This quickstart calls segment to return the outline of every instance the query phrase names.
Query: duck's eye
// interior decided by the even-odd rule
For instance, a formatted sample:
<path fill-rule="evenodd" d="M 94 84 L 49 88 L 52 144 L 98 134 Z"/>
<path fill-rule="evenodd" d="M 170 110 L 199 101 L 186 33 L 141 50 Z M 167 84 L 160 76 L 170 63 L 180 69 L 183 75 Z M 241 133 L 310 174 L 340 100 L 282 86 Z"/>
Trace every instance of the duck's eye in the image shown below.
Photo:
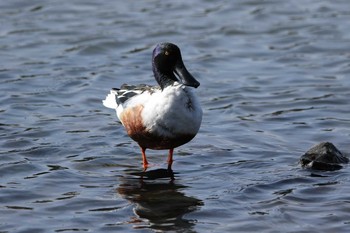
<path fill-rule="evenodd" d="M 169 52 L 167 50 L 163 53 L 167 56 L 169 55 Z"/>

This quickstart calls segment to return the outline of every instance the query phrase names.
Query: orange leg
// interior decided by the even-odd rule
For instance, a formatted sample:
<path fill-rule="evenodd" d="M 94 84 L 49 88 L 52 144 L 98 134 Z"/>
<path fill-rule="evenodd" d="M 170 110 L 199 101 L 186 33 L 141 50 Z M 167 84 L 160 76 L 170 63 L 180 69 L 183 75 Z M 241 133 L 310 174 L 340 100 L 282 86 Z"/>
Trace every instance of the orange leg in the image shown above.
<path fill-rule="evenodd" d="M 167 158 L 168 165 L 168 169 L 172 170 L 171 169 L 171 168 L 173 161 L 173 154 L 174 148 L 170 148 L 172 149 L 169 149 L 168 160 Z"/>
<path fill-rule="evenodd" d="M 145 155 L 146 148 L 141 147 L 142 156 L 143 162 L 143 166 L 144 170 L 146 170 L 148 166 L 148 162 L 146 158 L 146 153 Z"/>

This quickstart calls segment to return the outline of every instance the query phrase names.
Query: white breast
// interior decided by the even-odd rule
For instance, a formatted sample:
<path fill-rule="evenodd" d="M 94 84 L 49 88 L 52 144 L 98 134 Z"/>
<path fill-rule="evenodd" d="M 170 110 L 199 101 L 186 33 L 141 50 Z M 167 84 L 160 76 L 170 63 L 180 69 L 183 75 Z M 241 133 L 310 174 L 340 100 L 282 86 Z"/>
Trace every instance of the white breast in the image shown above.
<path fill-rule="evenodd" d="M 199 130 L 202 118 L 202 111 L 199 102 L 192 89 L 176 82 L 174 85 L 166 87 L 163 91 L 158 91 L 147 97 L 148 100 L 144 103 L 144 108 L 142 113 L 143 123 L 149 132 L 158 134 L 162 136 L 173 137 L 178 134 L 191 134 L 195 135 Z"/>

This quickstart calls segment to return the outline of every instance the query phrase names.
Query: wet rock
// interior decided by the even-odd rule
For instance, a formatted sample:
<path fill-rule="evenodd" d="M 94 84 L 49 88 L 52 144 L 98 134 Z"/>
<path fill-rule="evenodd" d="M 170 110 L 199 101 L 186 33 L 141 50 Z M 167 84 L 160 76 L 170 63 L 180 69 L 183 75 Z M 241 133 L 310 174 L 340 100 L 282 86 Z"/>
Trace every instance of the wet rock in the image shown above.
<path fill-rule="evenodd" d="M 322 170 L 331 171 L 338 170 L 342 168 L 341 164 L 348 163 L 349 159 L 340 152 L 332 143 L 328 142 L 322 142 L 318 144 L 309 149 L 305 154 L 301 156 L 300 162 L 303 167 L 306 167 L 318 170 Z"/>

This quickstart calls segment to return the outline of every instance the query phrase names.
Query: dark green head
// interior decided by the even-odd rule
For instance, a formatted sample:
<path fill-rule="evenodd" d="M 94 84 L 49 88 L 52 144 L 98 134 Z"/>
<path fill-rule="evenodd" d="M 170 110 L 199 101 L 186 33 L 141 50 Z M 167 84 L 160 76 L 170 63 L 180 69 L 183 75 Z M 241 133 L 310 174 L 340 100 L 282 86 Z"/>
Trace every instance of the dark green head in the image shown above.
<path fill-rule="evenodd" d="M 183 63 L 181 53 L 179 48 L 175 44 L 169 43 L 162 43 L 157 45 L 153 51 L 152 62 L 154 75 L 156 80 L 161 87 L 163 89 L 177 81 L 185 85 L 197 88 L 200 84 L 188 71 Z"/>

